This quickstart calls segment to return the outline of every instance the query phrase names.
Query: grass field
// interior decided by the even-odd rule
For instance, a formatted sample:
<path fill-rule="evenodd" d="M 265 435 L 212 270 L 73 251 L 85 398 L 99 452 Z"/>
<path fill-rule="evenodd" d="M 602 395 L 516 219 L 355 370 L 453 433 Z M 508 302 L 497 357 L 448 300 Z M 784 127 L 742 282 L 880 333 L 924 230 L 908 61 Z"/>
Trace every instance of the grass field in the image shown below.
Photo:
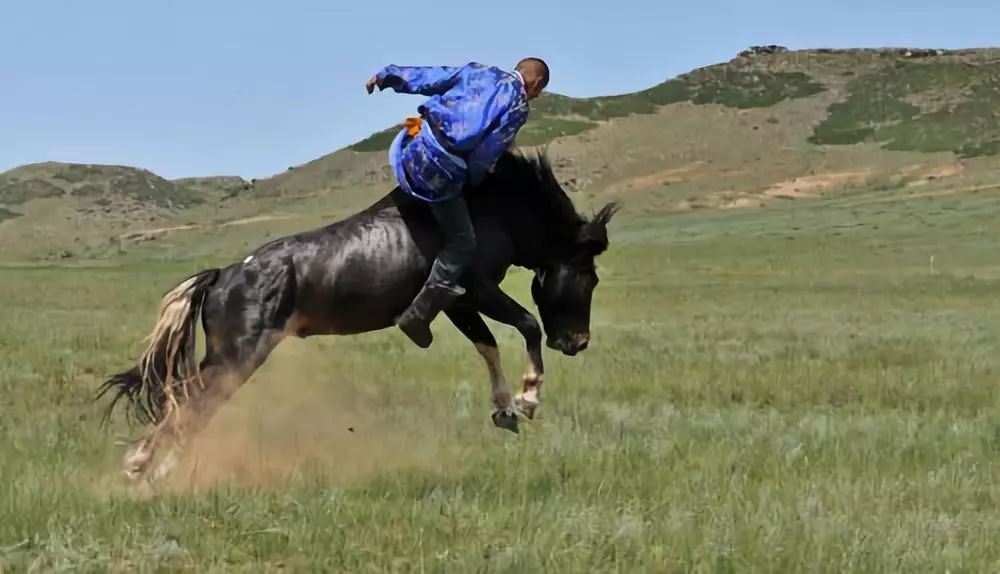
<path fill-rule="evenodd" d="M 0 571 L 169 571 L 498 572 L 984 572 L 1000 568 L 997 506 L 1000 501 L 1000 259 L 1000 196 L 994 192 L 914 198 L 874 191 L 848 197 L 773 204 L 765 209 L 703 211 L 667 216 L 622 218 L 612 229 L 613 248 L 601 259 L 591 349 L 574 359 L 549 354 L 540 418 L 515 436 L 490 427 L 487 375 L 472 347 L 442 321 L 432 350 L 421 352 L 393 331 L 360 337 L 286 342 L 213 423 L 192 456 L 156 494 L 129 492 L 120 476 L 122 420 L 105 432 L 98 428 L 100 406 L 89 400 L 102 376 L 132 364 L 162 293 L 191 271 L 242 256 L 245 242 L 214 235 L 193 257 L 162 241 L 120 257 L 65 265 L 7 264 L 0 272 Z M 517 380 L 522 366 L 521 340 L 508 328 L 498 328 L 508 379 Z M 527 303 L 527 273 L 517 272 L 509 280 L 509 290 Z"/>

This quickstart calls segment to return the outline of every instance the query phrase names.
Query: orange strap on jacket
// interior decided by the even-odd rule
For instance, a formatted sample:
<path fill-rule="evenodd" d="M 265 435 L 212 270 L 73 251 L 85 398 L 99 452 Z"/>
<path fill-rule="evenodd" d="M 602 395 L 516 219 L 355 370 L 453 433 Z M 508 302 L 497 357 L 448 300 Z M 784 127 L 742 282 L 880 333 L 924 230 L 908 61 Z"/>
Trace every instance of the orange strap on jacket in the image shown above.
<path fill-rule="evenodd" d="M 416 136 L 422 129 L 423 121 L 422 117 L 416 116 L 418 117 L 409 117 L 405 119 L 404 126 L 406 127 L 408 135 L 412 137 Z"/>

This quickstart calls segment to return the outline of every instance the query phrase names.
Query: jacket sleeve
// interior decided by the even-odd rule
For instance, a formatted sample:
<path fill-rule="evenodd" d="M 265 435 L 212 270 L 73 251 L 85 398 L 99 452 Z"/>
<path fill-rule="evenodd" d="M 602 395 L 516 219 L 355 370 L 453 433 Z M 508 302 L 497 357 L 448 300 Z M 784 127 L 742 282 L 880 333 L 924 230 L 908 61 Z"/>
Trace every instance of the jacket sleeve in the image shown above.
<path fill-rule="evenodd" d="M 446 66 L 426 66 L 404 67 L 393 65 L 388 65 L 376 74 L 376 81 L 380 90 L 391 88 L 398 93 L 413 94 L 419 94 L 428 96 L 443 94 L 452 86 L 457 75 L 461 68 Z"/>

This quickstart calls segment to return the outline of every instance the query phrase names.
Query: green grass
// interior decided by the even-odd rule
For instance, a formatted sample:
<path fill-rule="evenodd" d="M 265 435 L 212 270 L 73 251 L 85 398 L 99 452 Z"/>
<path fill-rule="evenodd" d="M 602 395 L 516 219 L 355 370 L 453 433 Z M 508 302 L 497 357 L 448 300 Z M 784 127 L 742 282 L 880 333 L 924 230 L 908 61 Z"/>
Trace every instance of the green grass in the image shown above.
<path fill-rule="evenodd" d="M 61 196 L 65 195 L 65 191 L 58 187 L 46 181 L 38 180 L 11 182 L 4 181 L 4 179 L 0 177 L 0 203 L 11 205 L 15 205 L 20 204 L 32 199 L 41 199 Z"/>
<path fill-rule="evenodd" d="M 687 79 L 692 95 L 691 101 L 697 104 L 719 104 L 727 107 L 745 109 L 770 107 L 784 100 L 809 97 L 824 91 L 823 85 L 815 82 L 807 74 L 800 72 L 774 72 L 766 70 L 745 70 L 733 69 L 728 66 L 716 66 L 693 72 Z"/>
<path fill-rule="evenodd" d="M 531 146 L 542 145 L 551 141 L 558 137 L 575 135 L 596 127 L 598 124 L 588 121 L 543 118 L 530 120 L 517 135 L 515 145 L 522 146 Z"/>
<path fill-rule="evenodd" d="M 1000 139 L 974 144 L 966 144 L 959 148 L 958 153 L 960 157 L 965 159 L 984 156 L 991 156 L 1000 154 Z"/>
<path fill-rule="evenodd" d="M 892 66 L 884 66 L 854 79 L 848 84 L 849 94 L 847 100 L 830 106 L 828 118 L 817 126 L 810 142 L 817 144 L 847 145 L 868 141 L 881 142 L 886 149 L 901 151 L 942 152 L 952 151 L 965 157 L 993 155 L 1000 151 L 1000 121 L 994 113 L 1000 103 L 1000 65 L 991 62 L 974 65 L 952 61 L 931 61 L 927 62 L 898 62 Z"/>
<path fill-rule="evenodd" d="M 376 152 L 388 150 L 392 142 L 402 128 L 402 124 L 376 133 L 354 144 L 347 148 L 357 152 Z"/>
<path fill-rule="evenodd" d="M 570 117 L 580 117 L 598 121 L 622 117 L 632 114 L 653 114 L 659 106 L 690 100 L 690 89 L 687 83 L 679 79 L 674 79 L 645 90 L 628 94 L 587 98 L 572 98 L 557 94 L 545 94 L 532 104 L 532 111 L 543 116 Z"/>
<path fill-rule="evenodd" d="M 699 211 L 676 216 L 621 219 L 612 230 L 613 247 L 600 261 L 590 349 L 574 359 L 549 353 L 541 416 L 517 437 L 490 428 L 487 375 L 471 346 L 440 321 L 431 351 L 415 350 L 397 333 L 285 342 L 207 432 L 203 465 L 183 472 L 174 488 L 147 500 L 128 497 L 117 479 L 122 449 L 96 427 L 99 409 L 88 399 L 101 377 L 128 365 L 141 345 L 162 293 L 192 270 L 242 257 L 245 243 L 219 236 L 195 255 L 161 241 L 110 261 L 61 266 L 6 266 L 0 274 L 0 477 L 0 570 L 84 570 L 536 572 L 994 571 L 1000 563 L 996 542 L 1000 441 L 1000 297 L 999 237 L 995 231 L 1000 199 L 987 194 L 902 200 L 875 192 L 846 198 L 782 204 L 758 210 Z M 522 343 L 509 328 L 497 328 L 508 378 L 518 378 Z M 507 289 L 527 305 L 527 273 L 512 273 Z"/>

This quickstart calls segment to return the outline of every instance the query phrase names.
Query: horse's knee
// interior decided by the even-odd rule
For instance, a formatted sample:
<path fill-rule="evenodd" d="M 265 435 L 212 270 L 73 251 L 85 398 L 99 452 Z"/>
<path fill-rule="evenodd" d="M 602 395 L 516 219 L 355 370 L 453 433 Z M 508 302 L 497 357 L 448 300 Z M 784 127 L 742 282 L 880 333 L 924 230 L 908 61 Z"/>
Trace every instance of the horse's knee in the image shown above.
<path fill-rule="evenodd" d="M 530 315 L 518 322 L 517 328 L 524 338 L 529 341 L 540 341 L 542 336 L 541 328 L 537 320 L 536 320 Z"/>

